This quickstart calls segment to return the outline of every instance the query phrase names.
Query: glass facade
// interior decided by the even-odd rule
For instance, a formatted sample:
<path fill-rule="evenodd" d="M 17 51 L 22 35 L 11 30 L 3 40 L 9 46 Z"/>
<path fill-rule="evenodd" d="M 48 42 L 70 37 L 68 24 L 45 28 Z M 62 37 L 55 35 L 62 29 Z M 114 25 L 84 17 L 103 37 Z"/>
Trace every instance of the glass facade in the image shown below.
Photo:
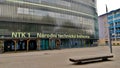
<path fill-rule="evenodd" d="M 98 38 L 98 25 L 97 20 L 96 5 L 96 1 L 94 0 L 6 0 L 0 2 L 0 32 L 1 36 L 5 34 L 9 35 L 12 32 L 29 32 L 33 33 L 33 35 L 38 32 L 41 33 L 47 33 L 52 34 L 50 33 L 65 34 L 77 34 L 90 36 L 90 38 L 88 39 L 81 39 L 83 38 L 75 39 L 60 39 L 61 43 L 60 44 L 61 46 L 59 47 L 64 48 L 82 47 L 85 46 L 92 46 L 92 45 Z M 43 50 L 48 49 L 50 49 L 50 45 L 51 43 L 55 44 L 56 46 L 56 41 L 54 40 L 52 40 L 50 44 L 50 39 L 43 38 L 39 44 L 42 46 L 40 46 Z M 55 48 L 53 44 L 53 47 L 51 48 Z M 35 43 L 35 42 L 33 44 L 37 45 Z M 32 49 L 32 44 L 31 47 Z M 43 47 L 46 46 L 45 48 Z M 45 43 L 46 41 L 46 45 Z M 34 47 L 33 49 L 35 49 Z"/>

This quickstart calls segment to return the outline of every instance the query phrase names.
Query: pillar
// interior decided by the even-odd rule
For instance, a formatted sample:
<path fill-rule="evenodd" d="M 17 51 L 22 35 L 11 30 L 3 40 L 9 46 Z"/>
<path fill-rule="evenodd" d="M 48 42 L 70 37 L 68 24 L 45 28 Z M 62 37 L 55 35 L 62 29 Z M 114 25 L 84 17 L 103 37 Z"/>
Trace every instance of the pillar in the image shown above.
<path fill-rule="evenodd" d="M 80 39 L 80 47 L 82 47 L 82 39 Z"/>
<path fill-rule="evenodd" d="M 37 50 L 40 50 L 40 39 L 37 39 Z"/>
<path fill-rule="evenodd" d="M 84 47 L 86 47 L 86 43 L 85 45 L 86 39 L 83 40 Z"/>
<path fill-rule="evenodd" d="M 60 39 L 56 39 L 56 48 L 59 49 L 60 49 L 60 42 L 61 44 Z"/>
<path fill-rule="evenodd" d="M 5 52 L 4 51 L 4 40 L 0 40 L 0 45 L 1 53 Z"/>
<path fill-rule="evenodd" d="M 27 51 L 29 51 L 29 43 L 30 39 L 28 39 L 27 42 Z"/>
<path fill-rule="evenodd" d="M 16 45 L 17 47 L 17 40 L 13 40 L 15 44 L 14 45 L 15 53 L 17 49 Z"/>
<path fill-rule="evenodd" d="M 82 47 L 85 47 L 85 43 L 84 39 L 80 40 L 82 41 Z"/>

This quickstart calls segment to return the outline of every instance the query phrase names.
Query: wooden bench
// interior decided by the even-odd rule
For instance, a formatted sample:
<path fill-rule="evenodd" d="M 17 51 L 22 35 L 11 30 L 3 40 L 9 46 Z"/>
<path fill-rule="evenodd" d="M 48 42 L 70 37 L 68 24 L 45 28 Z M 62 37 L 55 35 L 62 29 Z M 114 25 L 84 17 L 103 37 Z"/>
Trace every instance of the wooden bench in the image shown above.
<path fill-rule="evenodd" d="M 102 59 L 104 61 L 108 60 L 108 58 L 113 58 L 113 55 L 111 54 L 108 54 L 104 55 L 91 55 L 78 57 L 72 57 L 68 59 L 72 62 L 81 63 L 84 61 L 89 61 L 98 59 Z"/>

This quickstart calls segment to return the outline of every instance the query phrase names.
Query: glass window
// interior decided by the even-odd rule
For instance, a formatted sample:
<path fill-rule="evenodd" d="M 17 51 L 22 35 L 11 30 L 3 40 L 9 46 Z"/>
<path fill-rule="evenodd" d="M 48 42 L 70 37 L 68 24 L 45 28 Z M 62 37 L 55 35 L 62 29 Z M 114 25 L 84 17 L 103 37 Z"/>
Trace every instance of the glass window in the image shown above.
<path fill-rule="evenodd" d="M 24 14 L 29 14 L 29 9 L 28 8 L 24 8 Z"/>
<path fill-rule="evenodd" d="M 20 14 L 29 14 L 29 9 L 27 8 L 20 8 L 20 6 L 17 10 L 17 13 Z"/>
<path fill-rule="evenodd" d="M 30 15 L 34 15 L 34 9 L 29 9 L 29 13 Z"/>
<path fill-rule="evenodd" d="M 23 14 L 24 12 L 24 8 L 20 8 L 20 6 L 17 10 L 18 15 L 19 14 Z"/>
<path fill-rule="evenodd" d="M 92 30 L 90 32 L 91 34 L 94 30 L 94 26 L 93 28 L 94 24 L 94 20 L 92 19 L 87 19 L 86 17 L 72 16 L 74 15 L 63 14 L 55 12 L 51 12 L 42 10 L 35 9 L 25 8 L 18 8 L 18 13 L 26 14 L 40 16 L 44 16 L 44 17 L 48 16 L 53 18 L 57 18 L 64 19 L 63 21 L 68 21 L 72 22 L 73 25 L 78 27 L 82 27 L 82 28 L 87 30 L 88 33 L 88 29 Z M 69 24 L 70 24 L 70 23 L 69 22 Z M 67 25 L 68 25 L 68 24 L 67 23 Z M 81 26 L 81 24 L 82 24 L 82 25 Z"/>

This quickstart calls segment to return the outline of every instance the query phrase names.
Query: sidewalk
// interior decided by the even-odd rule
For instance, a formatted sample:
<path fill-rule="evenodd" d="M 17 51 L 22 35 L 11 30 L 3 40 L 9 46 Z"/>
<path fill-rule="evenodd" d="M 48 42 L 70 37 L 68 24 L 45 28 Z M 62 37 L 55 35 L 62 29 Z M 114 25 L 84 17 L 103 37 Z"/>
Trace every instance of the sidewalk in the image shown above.
<path fill-rule="evenodd" d="M 97 54 L 109 53 L 109 47 L 108 46 L 88 47 L 87 48 L 71 48 L 71 49 L 59 49 L 59 50 L 29 51 L 29 52 L 17 52 L 16 54 L 15 52 L 10 52 L 10 53 L 3 53 L 3 54 L 0 54 L 0 57 L 34 56 L 34 55 L 38 55 L 39 56 L 39 55 L 47 55 L 48 54 L 72 53 L 72 52 L 78 52 L 79 51 L 79 52 L 84 52 L 83 54 L 86 54 L 88 50 L 88 52 L 90 52 L 89 54 L 86 55 L 89 55 L 90 54 L 90 55 L 92 55 L 92 51 L 96 51 L 96 52 L 93 52 L 94 55 L 96 53 Z M 81 53 L 82 54 L 82 53 Z"/>
<path fill-rule="evenodd" d="M 76 48 L 68 49 L 54 50 L 38 51 L 32 52 L 28 52 L 14 53 L 10 53 L 0 54 L 0 68 L 119 68 L 120 66 L 120 55 L 119 50 L 120 52 L 120 47 L 113 47 L 113 52 L 115 57 L 110 61 L 104 62 L 100 62 L 87 64 L 81 65 L 76 65 L 69 61 L 69 58 L 75 56 L 86 56 L 91 55 L 106 54 L 110 53 L 109 48 L 108 46 L 97 46 L 99 47 L 83 48 Z"/>

